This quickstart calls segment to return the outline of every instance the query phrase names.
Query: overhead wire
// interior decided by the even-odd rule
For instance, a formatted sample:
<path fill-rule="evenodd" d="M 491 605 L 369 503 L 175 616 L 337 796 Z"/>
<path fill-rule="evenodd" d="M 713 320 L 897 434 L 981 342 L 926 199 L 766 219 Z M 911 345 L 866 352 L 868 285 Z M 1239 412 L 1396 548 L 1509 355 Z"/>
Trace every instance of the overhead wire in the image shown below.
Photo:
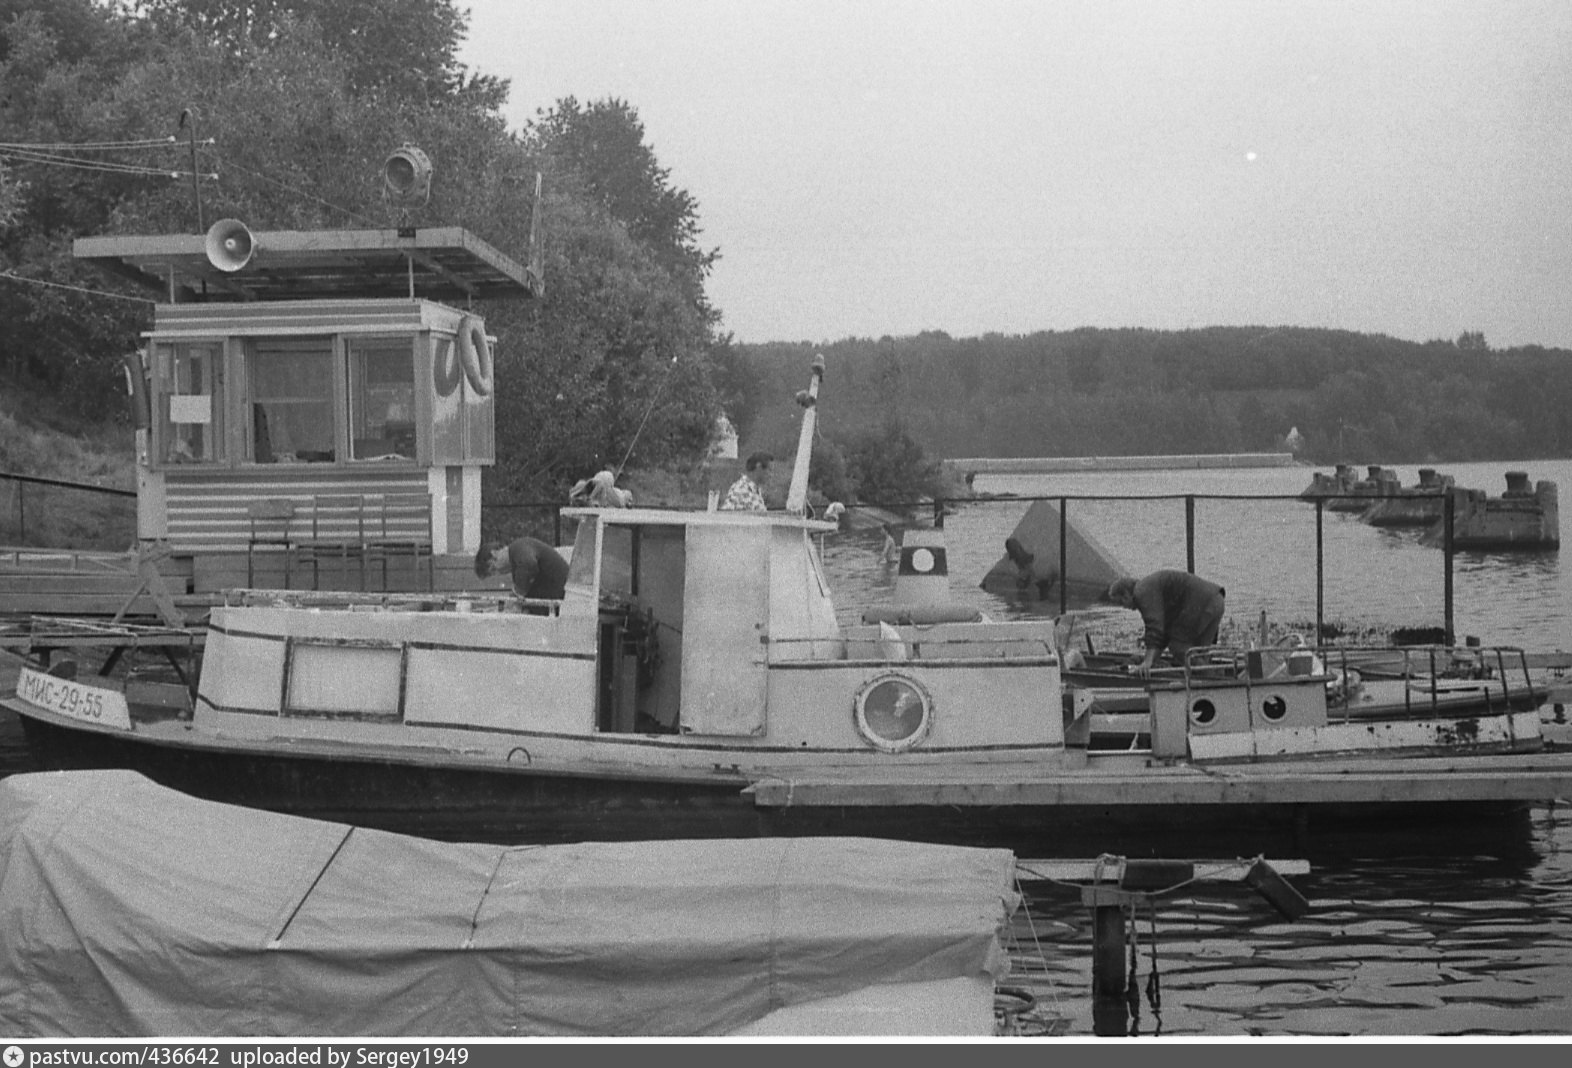
<path fill-rule="evenodd" d="M 379 221 L 333 203 L 305 190 L 293 186 L 260 172 L 213 153 L 213 157 L 221 166 L 241 172 L 268 183 L 284 191 L 303 197 L 352 219 L 375 226 L 379 225 Z"/>
<path fill-rule="evenodd" d="M 175 137 L 88 142 L 0 142 L 0 158 L 23 163 L 65 167 L 103 173 L 166 177 L 177 179 L 191 177 L 193 172 L 87 157 L 79 153 L 93 153 L 150 150 L 165 150 L 180 144 Z M 217 178 L 217 174 L 201 174 L 200 177 Z M 210 138 L 205 144 L 213 144 Z"/>
<path fill-rule="evenodd" d="M 0 159 L 104 173 L 182 179 L 194 177 L 191 169 L 161 168 L 101 159 L 84 158 L 70 153 L 151 150 L 186 146 L 177 137 L 169 136 L 162 138 L 152 138 L 89 142 L 0 142 Z M 216 143 L 215 139 L 207 138 L 196 143 L 206 149 L 217 167 L 233 169 L 351 219 L 373 225 L 378 224 L 376 220 L 218 154 L 212 150 Z M 220 175 L 216 171 L 197 171 L 195 177 L 218 180 Z"/>
<path fill-rule="evenodd" d="M 93 142 L 0 142 L 0 149 L 18 149 L 44 151 L 79 150 L 126 150 L 142 148 L 161 148 L 180 143 L 172 136 L 159 139 L 145 139 Z M 206 139 L 202 144 L 213 144 L 213 139 Z"/>
<path fill-rule="evenodd" d="M 150 304 L 158 303 L 152 299 L 56 282 L 19 275 L 11 271 L 0 271 L 0 279 L 41 286 L 63 289 L 88 295 L 110 297 Z"/>

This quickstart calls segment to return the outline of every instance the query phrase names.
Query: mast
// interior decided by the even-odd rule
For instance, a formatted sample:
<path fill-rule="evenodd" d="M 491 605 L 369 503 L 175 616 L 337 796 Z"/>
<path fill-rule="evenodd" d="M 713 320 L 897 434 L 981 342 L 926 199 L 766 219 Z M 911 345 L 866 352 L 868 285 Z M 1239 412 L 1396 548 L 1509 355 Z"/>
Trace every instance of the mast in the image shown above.
<path fill-rule="evenodd" d="M 825 371 L 824 357 L 821 353 L 816 355 L 811 368 L 811 376 L 808 388 L 796 394 L 796 402 L 805 409 L 800 431 L 792 477 L 787 497 L 785 509 L 790 514 L 801 516 L 805 514 L 811 451 L 816 428 L 816 405 L 819 388 Z"/>

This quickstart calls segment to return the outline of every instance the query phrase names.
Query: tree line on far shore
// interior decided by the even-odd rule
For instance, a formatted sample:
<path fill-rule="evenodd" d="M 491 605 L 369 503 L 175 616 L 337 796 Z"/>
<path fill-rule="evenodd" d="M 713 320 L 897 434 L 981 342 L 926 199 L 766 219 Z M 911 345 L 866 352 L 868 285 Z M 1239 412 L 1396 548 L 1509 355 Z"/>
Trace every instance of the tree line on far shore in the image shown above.
<path fill-rule="evenodd" d="M 1385 336 L 1326 329 L 1286 327 L 1215 327 L 1189 330 L 1083 329 L 957 339 L 938 331 L 911 337 L 739 345 L 746 386 L 738 414 L 745 437 L 781 438 L 791 414 L 777 399 L 799 387 L 813 353 L 823 352 L 828 369 L 821 399 L 820 426 L 877 430 L 894 441 L 906 437 L 937 457 L 1125 455 L 1292 451 L 1312 463 L 1414 463 L 1572 456 L 1572 351 L 1531 346 L 1494 351 L 1477 331 L 1451 341 L 1408 342 Z"/>

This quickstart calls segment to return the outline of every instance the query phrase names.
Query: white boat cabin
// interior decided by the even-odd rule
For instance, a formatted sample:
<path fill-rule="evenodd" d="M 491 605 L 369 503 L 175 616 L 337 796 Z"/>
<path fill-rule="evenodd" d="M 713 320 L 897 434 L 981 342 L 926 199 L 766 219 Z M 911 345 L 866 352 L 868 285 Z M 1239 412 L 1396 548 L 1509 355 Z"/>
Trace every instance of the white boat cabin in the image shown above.
<path fill-rule="evenodd" d="M 421 605 L 386 598 L 330 603 L 325 595 L 248 591 L 212 613 L 194 725 L 224 731 L 431 745 L 428 732 L 461 731 L 465 747 L 507 751 L 527 735 L 531 759 L 582 756 L 582 750 L 552 746 L 590 737 L 631 743 L 620 751 L 594 750 L 620 760 L 665 762 L 659 753 L 718 745 L 760 762 L 789 764 L 930 754 L 984 762 L 1064 747 L 1064 716 L 1051 621 L 975 622 L 905 627 L 838 623 L 816 539 L 835 524 L 778 514 L 570 508 L 564 517 L 579 524 L 562 601 L 469 595 Z"/>

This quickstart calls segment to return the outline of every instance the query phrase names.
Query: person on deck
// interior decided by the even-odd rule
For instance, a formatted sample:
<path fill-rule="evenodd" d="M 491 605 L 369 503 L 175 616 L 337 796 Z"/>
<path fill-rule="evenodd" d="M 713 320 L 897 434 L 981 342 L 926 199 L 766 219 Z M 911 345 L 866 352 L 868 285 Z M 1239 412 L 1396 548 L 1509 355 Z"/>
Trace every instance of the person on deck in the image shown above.
<path fill-rule="evenodd" d="M 1191 648 L 1215 644 L 1225 609 L 1225 589 L 1188 572 L 1164 569 L 1154 572 L 1138 580 L 1126 577 L 1115 580 L 1106 591 L 1106 600 L 1141 614 L 1145 627 L 1143 636 L 1144 656 L 1134 670 L 1143 675 L 1149 672 L 1158 654 L 1165 650 L 1179 659 Z"/>
<path fill-rule="evenodd" d="M 724 501 L 719 507 L 723 510 L 766 511 L 767 507 L 761 488 L 768 476 L 774 458 L 770 453 L 761 451 L 751 454 L 746 460 L 744 473 L 731 486 Z"/>
<path fill-rule="evenodd" d="M 884 536 L 883 545 L 881 549 L 881 558 L 886 564 L 899 564 L 901 552 L 899 540 L 892 525 L 886 522 L 881 525 Z"/>
<path fill-rule="evenodd" d="M 1016 569 L 1016 587 L 1024 593 L 1035 594 L 1038 598 L 1046 600 L 1057 578 L 1057 568 L 1047 569 L 1039 569 L 1036 565 L 1035 554 L 1027 550 L 1023 544 L 1014 536 L 1005 540 L 1006 555 Z"/>
<path fill-rule="evenodd" d="M 526 598 L 559 600 L 563 598 L 569 566 L 565 558 L 546 542 L 528 536 L 518 538 L 504 546 L 493 543 L 482 545 L 475 558 L 475 574 L 483 579 L 509 571 L 514 592 Z"/>
<path fill-rule="evenodd" d="M 587 504 L 593 507 L 633 507 L 633 494 L 629 491 L 615 486 L 616 474 L 609 469 L 604 469 L 587 479 L 581 480 L 570 489 L 569 498 L 570 504 Z"/>

